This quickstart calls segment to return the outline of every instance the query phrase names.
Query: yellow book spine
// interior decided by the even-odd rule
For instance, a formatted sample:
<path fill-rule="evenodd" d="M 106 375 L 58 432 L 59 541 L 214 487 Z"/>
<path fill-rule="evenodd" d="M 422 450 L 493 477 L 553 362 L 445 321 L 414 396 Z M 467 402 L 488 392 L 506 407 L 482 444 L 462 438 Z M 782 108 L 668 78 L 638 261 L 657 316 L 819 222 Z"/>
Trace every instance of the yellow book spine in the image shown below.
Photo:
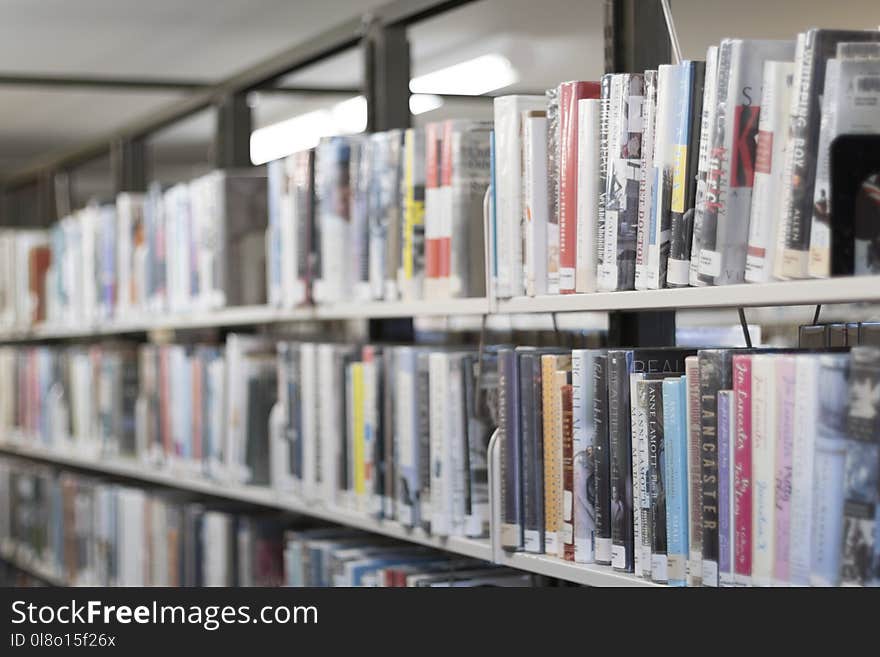
<path fill-rule="evenodd" d="M 365 460 L 364 445 L 365 439 L 364 406 L 364 380 L 362 363 L 352 363 L 351 370 L 352 374 L 353 406 L 352 412 L 353 416 L 353 434 L 354 486 L 355 495 L 359 497 L 364 495 L 366 491 Z"/>
<path fill-rule="evenodd" d="M 561 479 L 559 475 L 555 457 L 557 450 L 557 434 L 555 424 L 555 373 L 557 368 L 555 355 L 543 355 L 541 359 L 542 371 L 542 403 L 544 470 L 545 544 L 545 551 L 549 554 L 556 554 L 558 550 L 558 533 L 559 519 L 556 511 L 558 506 L 557 499 L 561 492 Z"/>

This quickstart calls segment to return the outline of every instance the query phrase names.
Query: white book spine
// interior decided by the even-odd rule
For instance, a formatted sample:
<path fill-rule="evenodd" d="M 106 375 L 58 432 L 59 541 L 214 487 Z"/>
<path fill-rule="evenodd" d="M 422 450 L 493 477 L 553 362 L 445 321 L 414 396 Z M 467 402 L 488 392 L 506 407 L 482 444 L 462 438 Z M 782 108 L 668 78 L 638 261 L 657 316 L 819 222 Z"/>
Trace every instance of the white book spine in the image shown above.
<path fill-rule="evenodd" d="M 782 178 L 790 115 L 791 93 L 794 74 L 794 62 L 766 61 L 764 67 L 753 190 L 752 194 L 745 281 L 756 283 L 771 280 L 775 261 L 775 240 L 782 212 Z"/>
<path fill-rule="evenodd" d="M 618 276 L 617 253 L 618 221 L 617 210 L 609 209 L 607 199 L 611 198 L 610 189 L 614 179 L 613 170 L 619 157 L 620 146 L 619 139 L 620 134 L 622 79 L 622 75 L 613 75 L 611 82 L 611 91 L 608 103 L 607 154 L 606 167 L 606 207 L 604 215 L 604 231 L 602 263 L 597 272 L 597 286 L 599 291 L 613 291 L 617 289 Z"/>
<path fill-rule="evenodd" d="M 511 95 L 494 99 L 495 156 L 496 214 L 495 234 L 497 258 L 495 287 L 497 295 L 502 298 L 521 296 L 524 292 L 523 283 L 523 261 L 521 223 L 523 215 L 521 189 L 523 142 L 522 112 L 530 110 L 545 110 L 546 102 L 543 96 L 527 96 Z"/>
<path fill-rule="evenodd" d="M 599 198 L 599 158 L 601 99 L 580 99 L 578 103 L 578 181 L 576 287 L 576 293 L 587 293 L 596 291 L 597 254 L 596 233 L 598 226 Z"/>
<path fill-rule="evenodd" d="M 755 354 L 752 363 L 752 426 L 753 526 L 752 530 L 753 542 L 752 582 L 757 586 L 769 586 L 773 582 L 775 525 L 774 517 L 775 505 L 776 396 L 774 356 Z"/>
<path fill-rule="evenodd" d="M 814 455 L 816 432 L 819 421 L 820 400 L 819 395 L 820 378 L 819 361 L 817 355 L 797 355 L 795 359 L 796 372 L 794 422 L 792 461 L 792 477 L 789 568 L 791 584 L 796 586 L 809 585 L 811 556 L 810 552 L 812 529 Z"/>
<path fill-rule="evenodd" d="M 656 132 L 658 101 L 658 78 L 656 73 L 646 72 L 645 100 L 642 106 L 644 131 L 642 140 L 638 220 L 635 267 L 635 290 L 647 289 L 646 271 L 650 231 L 652 200 L 652 192 L 654 185 L 654 161 L 657 136 Z"/>
<path fill-rule="evenodd" d="M 465 535 L 465 519 L 466 509 L 465 488 L 466 484 L 465 459 L 466 442 L 463 400 L 462 362 L 459 357 L 451 357 L 448 362 L 449 367 L 447 375 L 448 389 L 447 401 L 448 407 L 447 417 L 449 421 L 445 444 L 446 450 L 446 477 L 449 487 L 450 522 L 449 535 L 460 536 Z"/>
<path fill-rule="evenodd" d="M 679 84 L 679 77 L 682 73 L 681 67 L 673 65 L 662 65 L 658 68 L 657 103 L 653 143 L 654 151 L 651 174 L 653 181 L 650 189 L 651 201 L 649 208 L 646 262 L 643 277 L 643 289 L 658 289 L 663 286 L 662 273 L 667 264 L 661 260 L 668 255 L 668 245 L 670 237 L 670 202 L 672 187 L 671 176 L 675 162 L 674 127 L 677 97 L 682 91 Z"/>
<path fill-rule="evenodd" d="M 430 354 L 429 361 L 430 427 L 431 491 L 431 533 L 440 536 L 448 536 L 450 532 L 450 503 L 447 470 L 448 461 L 444 462 L 449 442 L 447 414 L 448 408 L 448 354 L 435 352 Z"/>
<path fill-rule="evenodd" d="M 312 343 L 301 343 L 300 348 L 300 383 L 302 406 L 301 412 L 302 432 L 302 453 L 303 493 L 307 499 L 317 497 L 317 456 L 319 448 L 318 443 L 319 438 L 317 421 L 318 401 L 319 391 L 317 387 L 316 362 L 316 346 Z"/>
<path fill-rule="evenodd" d="M 547 238 L 549 205 L 547 193 L 548 189 L 547 170 L 547 120 L 545 116 L 524 116 L 523 120 L 524 130 L 523 181 L 523 220 L 525 227 L 525 290 L 528 297 L 547 294 Z"/>
<path fill-rule="evenodd" d="M 336 395 L 344 394 L 340 389 L 343 382 L 338 380 L 337 371 L 334 361 L 334 344 L 320 344 L 318 348 L 318 386 L 321 391 L 338 391 L 335 395 L 323 394 L 319 396 L 318 439 L 322 441 L 321 456 L 321 494 L 324 501 L 331 504 L 335 502 L 338 486 L 337 465 L 339 457 L 340 437 L 342 430 Z"/>

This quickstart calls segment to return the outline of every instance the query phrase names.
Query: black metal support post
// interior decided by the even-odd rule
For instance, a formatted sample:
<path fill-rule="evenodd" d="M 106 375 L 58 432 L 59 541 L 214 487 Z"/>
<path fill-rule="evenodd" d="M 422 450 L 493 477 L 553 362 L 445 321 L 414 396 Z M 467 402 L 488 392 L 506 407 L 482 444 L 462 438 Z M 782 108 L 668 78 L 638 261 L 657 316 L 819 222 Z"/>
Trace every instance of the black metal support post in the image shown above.
<path fill-rule="evenodd" d="M 672 62 L 672 49 L 662 7 L 660 0 L 606 0 L 605 11 L 605 72 L 639 72 Z"/>
<path fill-rule="evenodd" d="M 247 92 L 240 92 L 225 96 L 217 105 L 217 115 L 215 149 L 215 166 L 221 169 L 246 167 L 251 166 L 250 151 L 250 137 L 252 130 L 252 112 L 247 100 Z"/>
<path fill-rule="evenodd" d="M 387 26 L 374 21 L 368 25 L 362 44 L 364 52 L 364 95 L 367 101 L 368 113 L 367 131 L 378 131 L 409 127 L 411 118 L 409 107 L 410 56 L 406 25 Z"/>
<path fill-rule="evenodd" d="M 119 192 L 139 192 L 146 191 L 147 185 L 146 144 L 143 138 L 129 140 L 124 138 L 111 143 L 110 156 L 110 163 L 114 184 L 114 191 Z"/>

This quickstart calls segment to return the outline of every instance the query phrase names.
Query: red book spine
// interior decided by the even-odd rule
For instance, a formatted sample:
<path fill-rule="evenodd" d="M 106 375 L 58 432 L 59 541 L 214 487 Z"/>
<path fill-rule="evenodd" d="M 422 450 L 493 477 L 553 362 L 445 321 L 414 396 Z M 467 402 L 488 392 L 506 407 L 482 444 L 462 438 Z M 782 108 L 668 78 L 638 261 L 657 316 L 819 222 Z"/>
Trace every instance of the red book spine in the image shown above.
<path fill-rule="evenodd" d="M 31 322 L 36 324 L 46 320 L 46 275 L 51 263 L 51 249 L 47 246 L 41 246 L 32 248 L 29 254 L 29 290 L 34 303 L 32 309 Z"/>
<path fill-rule="evenodd" d="M 574 485 L 573 415 L 573 385 L 563 385 L 561 389 L 562 423 L 562 464 L 563 486 L 563 512 L 561 537 L 563 544 L 563 556 L 566 561 L 575 561 L 574 529 L 574 516 L 573 509 L 575 496 Z"/>
<path fill-rule="evenodd" d="M 750 578 L 752 570 L 752 497 L 751 481 L 752 477 L 751 420 L 751 375 L 752 357 L 748 355 L 734 355 L 732 359 L 733 373 L 734 408 L 734 486 L 733 491 L 734 513 L 734 572 L 736 578 Z"/>
<path fill-rule="evenodd" d="M 559 88 L 559 182 L 558 189 L 560 293 L 566 294 L 575 293 L 577 249 L 577 185 L 578 145 L 578 101 L 582 99 L 596 99 L 600 97 L 600 84 L 596 82 L 573 81 L 562 83 Z"/>
<path fill-rule="evenodd" d="M 441 135 L 442 123 L 431 123 L 426 126 L 426 176 L 425 187 L 426 193 L 425 236 L 425 278 L 430 279 L 435 279 L 439 277 L 440 265 L 439 259 L 438 224 L 437 218 L 441 211 L 439 204 L 440 178 Z"/>

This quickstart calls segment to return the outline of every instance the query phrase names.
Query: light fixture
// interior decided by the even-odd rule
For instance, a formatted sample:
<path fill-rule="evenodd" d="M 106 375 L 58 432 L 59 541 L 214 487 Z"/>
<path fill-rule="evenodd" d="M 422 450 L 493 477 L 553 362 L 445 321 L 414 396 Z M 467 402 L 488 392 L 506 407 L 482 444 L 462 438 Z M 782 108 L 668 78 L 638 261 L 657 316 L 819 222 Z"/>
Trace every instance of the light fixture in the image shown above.
<path fill-rule="evenodd" d="M 440 96 L 432 94 L 412 94 L 409 99 L 409 107 L 412 115 L 417 115 L 429 112 L 437 109 L 444 105 L 443 100 Z"/>
<path fill-rule="evenodd" d="M 317 146 L 321 138 L 346 134 L 355 134 L 365 131 L 367 123 L 367 110 L 366 99 L 361 95 L 339 103 L 328 109 L 317 110 L 300 115 L 254 130 L 250 138 L 250 155 L 252 163 L 257 165 Z"/>
<path fill-rule="evenodd" d="M 410 82 L 410 91 L 417 94 L 436 94 L 479 95 L 514 84 L 518 79 L 518 73 L 507 58 L 499 54 L 487 54 L 413 78 Z"/>

